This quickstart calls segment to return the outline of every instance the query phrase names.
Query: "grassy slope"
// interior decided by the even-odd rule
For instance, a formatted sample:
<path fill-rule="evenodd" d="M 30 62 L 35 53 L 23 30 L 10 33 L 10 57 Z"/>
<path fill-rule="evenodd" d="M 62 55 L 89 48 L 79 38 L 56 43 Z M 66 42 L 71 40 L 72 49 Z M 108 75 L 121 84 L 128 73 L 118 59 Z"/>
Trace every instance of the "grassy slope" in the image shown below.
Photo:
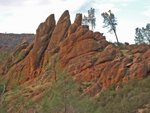
<path fill-rule="evenodd" d="M 65 110 L 65 106 L 69 112 L 70 113 L 136 113 L 138 109 L 146 109 L 144 113 L 150 113 L 150 106 L 149 108 L 150 102 L 150 77 L 148 77 L 141 80 L 137 80 L 131 81 L 127 84 L 120 84 L 120 88 L 117 92 L 115 91 L 116 87 L 115 85 L 103 92 L 93 101 L 86 97 L 84 98 L 85 97 L 79 98 L 79 93 L 75 93 L 73 92 L 78 92 L 77 88 L 75 88 L 75 85 L 70 82 L 67 82 L 68 85 L 69 83 L 69 87 L 67 85 L 62 87 L 62 83 L 64 82 L 64 78 L 60 80 L 61 81 L 55 83 L 54 88 L 45 89 L 47 90 L 45 93 L 43 98 L 38 103 L 36 102 L 31 101 L 31 99 L 23 97 L 24 96 L 19 96 L 10 103 L 9 99 L 10 95 L 1 95 L 1 100 L 0 113 L 7 113 L 9 108 L 11 108 L 11 112 L 19 113 L 22 112 L 27 112 L 33 110 L 38 112 L 36 113 L 63 113 L 64 111 L 59 112 L 61 108 L 61 110 Z M 11 96 L 14 95 L 19 95 L 23 88 L 14 86 L 14 87 L 11 92 Z M 64 94 L 67 90 L 68 93 L 68 88 L 70 89 L 69 93 Z"/>
<path fill-rule="evenodd" d="M 99 105 L 100 106 L 99 111 L 101 111 L 103 113 L 136 113 L 138 108 L 144 109 L 146 105 L 150 104 L 150 77 L 148 77 L 141 80 L 137 80 L 131 81 L 127 84 L 121 84 L 120 87 L 121 87 L 119 91 L 116 92 L 114 86 L 113 86 L 109 89 L 108 90 L 103 92 L 98 98 L 97 101 L 97 105 Z M 147 112 L 145 110 L 145 113 L 150 113 L 150 107 Z"/>

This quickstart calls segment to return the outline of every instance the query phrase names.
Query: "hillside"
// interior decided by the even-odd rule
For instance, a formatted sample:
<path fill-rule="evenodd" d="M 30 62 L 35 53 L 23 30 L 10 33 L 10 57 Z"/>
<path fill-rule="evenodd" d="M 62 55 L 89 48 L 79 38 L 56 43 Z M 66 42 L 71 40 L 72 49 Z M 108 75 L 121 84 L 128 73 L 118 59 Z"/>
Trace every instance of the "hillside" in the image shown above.
<path fill-rule="evenodd" d="M 150 46 L 145 44 L 141 45 L 135 45 L 121 44 L 118 46 L 112 43 L 108 42 L 101 32 L 92 32 L 87 25 L 81 25 L 82 21 L 82 14 L 77 14 L 74 23 L 71 25 L 69 11 L 65 11 L 56 24 L 54 14 L 49 15 L 46 20 L 40 24 L 36 31 L 34 42 L 29 44 L 23 43 L 16 47 L 16 48 L 12 54 L 0 68 L 1 78 L 1 105 L 4 107 L 3 112 L 13 113 L 14 112 L 21 112 L 34 113 L 32 112 L 43 113 L 111 113 L 135 113 L 140 113 L 149 112 L 149 96 L 150 92 L 149 91 L 150 59 Z M 139 112 L 140 109 L 143 112 Z"/>
<path fill-rule="evenodd" d="M 12 50 L 14 48 L 19 44 L 24 41 L 26 41 L 30 43 L 32 42 L 34 38 L 34 34 L 20 34 L 6 33 L 0 33 L 0 51 L 5 51 Z"/>

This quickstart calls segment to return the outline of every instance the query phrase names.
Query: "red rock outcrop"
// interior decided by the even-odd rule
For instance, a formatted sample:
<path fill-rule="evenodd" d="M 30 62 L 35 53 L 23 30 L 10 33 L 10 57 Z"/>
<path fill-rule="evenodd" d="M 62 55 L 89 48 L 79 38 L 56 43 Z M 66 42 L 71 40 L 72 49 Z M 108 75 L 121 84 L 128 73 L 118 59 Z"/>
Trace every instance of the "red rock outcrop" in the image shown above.
<path fill-rule="evenodd" d="M 83 90 L 83 94 L 89 94 L 93 96 L 100 91 L 103 90 L 113 84 L 117 84 L 121 82 L 126 82 L 129 80 L 137 78 L 142 78 L 150 74 L 150 47 L 147 45 L 130 45 L 126 44 L 119 47 L 114 44 L 109 43 L 105 38 L 102 33 L 96 32 L 91 31 L 87 25 L 81 25 L 82 21 L 82 14 L 77 14 L 76 18 L 73 24 L 71 24 L 70 19 L 69 12 L 65 11 L 58 21 L 57 25 L 55 25 L 54 15 L 50 15 L 45 22 L 40 24 L 37 30 L 36 37 L 33 45 L 23 49 L 29 52 L 18 62 L 12 66 L 10 68 L 7 72 L 6 76 L 9 81 L 9 84 L 16 82 L 22 84 L 26 82 L 31 81 L 39 77 L 43 80 L 46 74 L 51 76 L 56 75 L 57 66 L 58 64 L 65 70 L 72 75 L 75 80 L 84 87 Z"/>
<path fill-rule="evenodd" d="M 15 65 L 11 66 L 9 70 L 6 74 L 7 79 L 11 82 L 8 83 L 21 83 L 27 81 L 27 80 L 35 78 L 35 76 L 39 74 L 40 73 L 40 69 L 39 69 L 41 65 L 45 51 L 46 50 L 50 40 L 52 34 L 55 27 L 55 22 L 54 15 L 52 14 L 47 18 L 45 22 L 40 24 L 37 30 L 34 43 L 27 47 L 25 51 L 27 51 L 27 53 L 21 61 L 16 63 Z"/>

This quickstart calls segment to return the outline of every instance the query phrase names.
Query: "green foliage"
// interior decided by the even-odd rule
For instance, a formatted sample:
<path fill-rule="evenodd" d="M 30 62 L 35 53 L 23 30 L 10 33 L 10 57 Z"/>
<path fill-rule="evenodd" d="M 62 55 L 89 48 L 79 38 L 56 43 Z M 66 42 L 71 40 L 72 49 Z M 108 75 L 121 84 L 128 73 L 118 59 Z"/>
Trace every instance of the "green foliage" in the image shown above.
<path fill-rule="evenodd" d="M 0 94 L 2 94 L 4 92 L 5 88 L 5 84 L 0 84 Z"/>
<path fill-rule="evenodd" d="M 69 75 L 64 72 L 60 71 L 62 72 L 58 72 L 57 75 L 58 75 L 56 80 L 53 84 L 52 88 L 46 93 L 42 102 L 42 112 L 45 113 L 91 113 L 92 111 L 91 112 L 93 105 L 92 107 L 92 102 L 88 99 L 90 98 L 81 98 L 79 90 L 79 87 L 75 82 Z"/>
<path fill-rule="evenodd" d="M 135 32 L 136 30 L 135 34 L 136 34 L 134 41 L 135 39 L 135 43 L 140 44 L 145 43 L 145 40 L 143 34 L 143 30 L 139 28 L 136 28 Z"/>
<path fill-rule="evenodd" d="M 114 15 L 111 11 L 110 9 L 108 12 L 105 12 L 101 14 L 104 19 L 103 23 L 106 24 L 102 27 L 105 27 L 109 28 L 109 32 L 113 32 L 111 31 L 116 30 L 117 21 Z"/>
<path fill-rule="evenodd" d="M 141 108 L 146 105 L 149 104 L 150 100 L 150 77 L 148 77 L 142 80 L 133 80 L 131 81 L 127 84 L 120 83 L 119 85 L 120 89 L 116 92 L 116 86 L 115 84 L 113 85 L 108 89 L 100 93 L 100 95 L 96 98 L 92 100 L 91 99 L 91 98 L 85 96 L 81 96 L 81 92 L 79 90 L 79 85 L 73 80 L 71 76 L 66 73 L 65 71 L 57 70 L 56 73 L 56 80 L 54 81 L 53 82 L 51 87 L 47 88 L 45 93 L 44 94 L 42 99 L 38 102 L 34 102 L 28 98 L 22 95 L 23 88 L 19 86 L 13 86 L 13 87 L 9 96 L 13 97 L 13 101 L 11 104 L 10 101 L 11 99 L 6 96 L 7 92 L 6 93 L 3 97 L 4 97 L 3 101 L 1 101 L 0 106 L 0 113 L 7 113 L 9 109 L 10 110 L 12 110 L 9 112 L 20 113 L 29 112 L 30 108 L 38 112 L 36 113 L 129 113 L 136 112 L 138 108 Z M 86 82 L 88 83 L 84 83 L 84 85 L 90 85 L 91 83 Z M 149 108 L 146 113 L 150 112 Z M 12 106 L 14 107 L 9 107 Z"/>
<path fill-rule="evenodd" d="M 101 105 L 101 112 L 104 113 L 129 113 L 134 112 L 139 108 L 143 106 L 149 102 L 150 100 L 150 86 L 149 81 L 150 83 L 150 78 L 146 78 L 142 80 L 136 80 L 132 81 L 128 84 L 124 84 L 120 85 L 121 87 L 120 91 L 118 92 L 115 91 L 114 88 L 111 88 L 106 91 L 102 92 L 98 99 L 97 98 L 97 103 L 100 107 Z"/>
<path fill-rule="evenodd" d="M 89 97 L 81 97 L 81 93 L 79 91 L 79 87 L 76 82 L 72 79 L 72 77 L 67 74 L 65 73 L 67 72 L 60 71 L 56 71 L 57 79 L 52 83 L 52 87 L 49 87 L 46 91 L 41 101 L 37 103 L 34 102 L 25 97 L 23 91 L 24 93 L 23 87 L 17 86 L 19 85 L 14 85 L 7 95 L 7 91 L 5 95 L 4 93 L 4 98 L 0 105 L 0 113 L 2 112 L 6 113 L 13 112 L 18 113 L 27 112 L 31 109 L 33 109 L 40 113 L 92 113 L 94 110 L 93 102 L 91 101 L 90 101 Z M 12 107 L 10 109 L 10 106 L 14 106 Z M 12 100 L 13 98 L 13 102 Z"/>
<path fill-rule="evenodd" d="M 3 78 L 1 74 L 0 76 L 0 95 L 4 93 L 5 91 L 6 86 L 6 82 Z"/>
<path fill-rule="evenodd" d="M 96 23 L 95 13 L 95 9 L 94 8 L 90 8 L 92 9 L 88 10 L 88 16 L 85 16 L 85 14 L 82 20 L 82 24 L 84 25 L 88 25 L 92 27 L 91 28 L 93 31 L 96 25 L 95 21 Z"/>
<path fill-rule="evenodd" d="M 8 54 L 10 53 L 4 52 L 0 52 L 0 63 L 2 63 L 8 59 L 10 55 Z"/>
<path fill-rule="evenodd" d="M 140 28 L 136 28 L 135 30 L 135 34 L 136 34 L 134 41 L 135 39 L 135 43 L 139 44 L 146 43 L 150 44 L 150 24 L 147 24 L 145 28 L 144 27 Z"/>
<path fill-rule="evenodd" d="M 18 61 L 23 59 L 24 58 L 24 54 L 21 52 L 16 52 L 13 56 L 14 59 L 12 60 L 18 60 Z"/>
<path fill-rule="evenodd" d="M 29 109 L 30 110 L 32 108 L 37 108 L 37 104 L 31 100 L 30 100 L 21 94 L 24 92 L 22 92 L 22 88 L 20 86 L 14 85 L 12 89 L 2 95 L 1 94 L 0 105 L 0 113 L 13 113 L 11 112 L 16 113 L 27 113 Z"/>
<path fill-rule="evenodd" d="M 115 16 L 111 11 L 110 9 L 108 12 L 105 12 L 100 15 L 104 18 L 103 24 L 104 22 L 104 26 L 102 27 L 106 28 L 105 27 L 109 29 L 109 31 L 107 31 L 111 33 L 114 32 L 118 45 L 119 45 L 119 41 L 117 36 L 116 29 L 117 21 Z"/>

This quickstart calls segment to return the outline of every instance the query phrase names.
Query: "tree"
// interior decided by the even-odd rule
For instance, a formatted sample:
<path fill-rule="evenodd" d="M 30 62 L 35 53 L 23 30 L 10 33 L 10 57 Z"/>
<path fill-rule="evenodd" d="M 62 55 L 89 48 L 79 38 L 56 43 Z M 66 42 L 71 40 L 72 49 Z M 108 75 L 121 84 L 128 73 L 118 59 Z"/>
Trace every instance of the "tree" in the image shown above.
<path fill-rule="evenodd" d="M 145 29 L 144 27 L 143 30 L 143 34 L 146 39 L 145 39 L 150 45 L 150 24 L 147 24 Z"/>
<path fill-rule="evenodd" d="M 65 71 L 59 70 L 57 70 L 56 76 L 57 75 L 56 79 L 57 80 L 52 83 L 52 87 L 48 90 L 44 96 L 45 99 L 43 100 L 42 105 L 42 111 L 40 112 L 47 113 L 93 113 L 94 110 L 92 104 L 93 106 L 93 102 L 90 101 L 89 98 L 83 97 L 81 97 L 81 92 L 79 90 L 79 86 L 72 78 L 72 76 L 68 75 Z"/>
<path fill-rule="evenodd" d="M 114 14 L 110 11 L 112 10 L 107 11 L 109 12 L 105 12 L 100 15 L 104 18 L 104 19 L 103 23 L 106 24 L 102 27 L 106 28 L 105 27 L 109 29 L 108 33 L 109 31 L 111 33 L 113 31 L 115 35 L 118 45 L 119 45 L 119 41 L 117 36 L 116 29 L 117 21 Z"/>
<path fill-rule="evenodd" d="M 136 36 L 135 37 L 135 43 L 139 44 L 143 43 L 147 43 L 150 44 L 150 24 L 147 24 L 145 28 L 144 27 L 140 28 L 136 28 L 135 31 Z"/>
<path fill-rule="evenodd" d="M 89 11 L 88 9 L 88 16 L 85 16 L 85 14 L 82 20 L 82 24 L 84 25 L 88 25 L 92 27 L 91 28 L 93 31 L 96 25 L 95 11 L 94 7 L 93 9 L 92 7 Z"/>
<path fill-rule="evenodd" d="M 137 29 L 136 27 L 135 32 L 136 35 L 134 41 L 135 39 L 135 43 L 140 44 L 144 43 L 145 42 L 142 29 L 138 28 Z"/>
<path fill-rule="evenodd" d="M 91 28 L 93 31 L 96 25 L 95 22 L 96 21 L 95 14 L 95 9 L 94 8 L 90 8 L 92 9 L 88 10 L 88 14 L 89 22 L 91 26 Z"/>

